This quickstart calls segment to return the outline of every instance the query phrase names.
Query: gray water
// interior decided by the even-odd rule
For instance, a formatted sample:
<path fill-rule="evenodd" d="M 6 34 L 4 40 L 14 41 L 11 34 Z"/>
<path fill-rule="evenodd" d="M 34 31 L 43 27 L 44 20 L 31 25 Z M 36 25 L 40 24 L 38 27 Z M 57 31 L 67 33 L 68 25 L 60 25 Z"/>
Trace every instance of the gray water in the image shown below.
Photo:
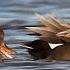
<path fill-rule="evenodd" d="M 17 54 L 14 59 L 10 60 L 5 60 L 5 62 L 1 63 L 0 64 L 0 70 L 70 70 L 70 61 L 58 61 L 48 62 L 46 59 L 42 60 L 33 60 L 29 54 L 28 53 L 26 48 L 22 48 L 24 47 L 20 44 L 23 42 L 26 43 L 24 42 L 32 41 L 36 39 L 38 39 L 38 37 L 36 36 L 31 36 L 27 34 L 32 33 L 33 33 L 33 32 L 27 29 L 25 29 L 25 27 L 30 26 L 40 26 L 41 24 L 38 20 L 35 15 L 35 13 L 39 13 L 45 16 L 49 15 L 47 14 L 52 14 L 57 16 L 66 21 L 70 22 L 70 0 L 0 0 L 0 25 L 4 28 L 5 36 L 5 40 L 8 46 L 15 49 L 17 53 Z"/>

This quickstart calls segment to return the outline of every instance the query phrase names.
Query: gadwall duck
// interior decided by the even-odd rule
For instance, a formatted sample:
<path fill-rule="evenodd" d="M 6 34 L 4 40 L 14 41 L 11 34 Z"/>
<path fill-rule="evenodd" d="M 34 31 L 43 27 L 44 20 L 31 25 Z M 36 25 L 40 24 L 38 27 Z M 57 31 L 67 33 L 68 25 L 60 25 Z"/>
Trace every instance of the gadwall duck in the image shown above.
<path fill-rule="evenodd" d="M 46 20 L 46 18 L 38 14 L 35 15 L 37 16 L 40 21 L 41 19 L 41 22 L 45 25 L 42 27 L 25 27 L 31 30 L 40 34 L 42 35 L 38 36 L 40 39 L 41 40 L 37 40 L 32 42 L 28 44 L 25 45 L 32 47 L 34 49 L 28 49 L 28 50 L 30 54 L 38 57 L 39 58 L 44 58 L 56 60 L 70 60 L 70 24 L 66 23 L 68 22 L 62 21 L 62 20 L 55 17 L 49 16 Z M 50 48 L 50 45 L 48 45 L 49 43 L 54 44 L 63 44 L 59 46 L 57 46 L 53 49 Z"/>
<path fill-rule="evenodd" d="M 13 57 L 15 53 L 16 52 L 12 49 L 7 47 L 7 46 L 4 40 L 4 32 L 2 28 L 0 26 L 0 59 L 2 59 L 13 58 Z"/>
<path fill-rule="evenodd" d="M 60 45 L 54 48 L 53 50 L 51 47 L 46 41 L 43 41 L 43 40 L 36 40 L 26 44 L 26 45 L 32 48 L 28 48 L 28 51 L 30 55 L 32 56 L 35 60 L 39 60 L 39 59 L 47 59 L 47 60 L 70 60 L 70 44 L 64 44 L 64 45 Z M 33 48 L 33 49 L 32 49 Z"/>

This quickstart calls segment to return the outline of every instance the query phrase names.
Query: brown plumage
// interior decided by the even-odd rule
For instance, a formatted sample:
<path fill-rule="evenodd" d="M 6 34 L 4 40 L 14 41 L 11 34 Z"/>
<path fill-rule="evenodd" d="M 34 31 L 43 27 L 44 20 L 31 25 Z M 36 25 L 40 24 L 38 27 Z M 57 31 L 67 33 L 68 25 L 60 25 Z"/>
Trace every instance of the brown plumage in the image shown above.
<path fill-rule="evenodd" d="M 6 43 L 4 41 L 4 32 L 2 28 L 0 26 L 0 59 L 2 59 L 13 58 L 13 57 L 15 53 L 16 52 L 12 49 L 7 47 Z"/>
<path fill-rule="evenodd" d="M 63 35 L 65 36 L 60 36 L 59 33 L 63 34 L 61 33 L 64 32 L 65 30 L 65 32 L 69 31 L 70 27 L 70 25 L 65 23 L 65 22 L 54 17 L 48 17 L 47 19 L 44 17 L 40 15 L 36 14 L 38 18 L 44 25 L 44 27 L 26 27 L 29 29 L 33 31 L 41 34 L 40 39 L 41 39 L 45 41 L 52 43 L 63 43 L 63 41 L 68 42 L 63 39 L 62 38 L 62 37 L 66 38 L 66 34 Z M 69 41 L 69 40 L 68 39 L 68 41 Z"/>
<path fill-rule="evenodd" d="M 58 46 L 52 50 L 50 55 L 49 55 L 47 59 L 50 60 L 70 60 L 70 44 L 66 44 L 64 45 Z"/>
<path fill-rule="evenodd" d="M 27 44 L 26 45 L 34 49 L 30 49 L 29 47 L 28 51 L 31 56 L 36 60 L 41 59 L 45 59 L 45 58 L 49 60 L 70 60 L 70 44 L 61 45 L 56 47 L 53 49 L 51 49 L 49 44 L 45 41 L 41 40 L 36 40 Z"/>
<path fill-rule="evenodd" d="M 44 17 L 38 14 L 35 15 L 39 18 L 38 19 L 45 25 L 42 27 L 26 27 L 29 29 L 40 34 L 41 34 L 41 36 L 37 36 L 41 39 L 37 41 L 34 41 L 28 45 L 26 46 L 29 46 L 35 49 L 37 46 L 37 49 L 39 49 L 35 51 L 40 53 L 38 55 L 41 55 L 41 57 L 44 57 L 42 55 L 46 56 L 45 58 L 49 59 L 58 60 L 70 60 L 70 24 L 69 24 L 64 21 L 63 21 L 60 19 L 50 16 L 47 18 Z M 48 44 L 48 43 L 59 44 L 63 44 L 60 46 L 58 46 L 53 49 L 51 49 L 49 45 Z M 44 46 L 46 47 L 46 50 L 45 50 L 38 51 L 40 48 L 41 50 L 41 46 L 44 50 Z M 27 49 L 31 51 L 31 55 L 32 54 L 32 50 L 31 49 Z M 45 52 L 45 53 L 42 53 L 41 52 L 41 51 Z M 49 52 L 48 54 L 47 52 L 46 54 L 46 51 Z M 44 44 L 45 41 L 46 44 Z M 42 45 L 43 46 L 40 45 L 41 43 Z M 49 48 L 49 49 L 47 48 L 48 46 Z M 48 50 L 50 49 L 50 51 Z"/>

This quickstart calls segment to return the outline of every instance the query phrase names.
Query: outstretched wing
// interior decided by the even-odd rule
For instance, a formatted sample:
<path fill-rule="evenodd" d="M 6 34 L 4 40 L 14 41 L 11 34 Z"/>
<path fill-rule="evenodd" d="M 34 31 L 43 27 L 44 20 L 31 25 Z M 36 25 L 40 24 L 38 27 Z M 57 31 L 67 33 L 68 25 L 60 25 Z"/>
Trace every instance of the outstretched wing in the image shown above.
<path fill-rule="evenodd" d="M 39 36 L 39 38 L 45 41 L 52 43 L 62 43 L 60 39 L 59 39 L 57 35 L 56 37 L 56 33 L 52 32 L 49 30 L 43 27 L 26 27 L 29 29 L 33 31 L 41 34 L 41 36 Z"/>

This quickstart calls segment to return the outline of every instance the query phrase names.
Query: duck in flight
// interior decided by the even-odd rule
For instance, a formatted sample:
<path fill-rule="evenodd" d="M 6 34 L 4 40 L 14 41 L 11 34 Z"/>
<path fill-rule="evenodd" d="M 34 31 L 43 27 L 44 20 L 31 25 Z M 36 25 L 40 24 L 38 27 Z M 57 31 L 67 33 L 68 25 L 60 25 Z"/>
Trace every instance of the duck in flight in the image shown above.
<path fill-rule="evenodd" d="M 38 14 L 35 15 L 39 18 L 38 19 L 45 25 L 42 27 L 25 27 L 37 33 L 41 34 L 42 35 L 38 36 L 40 39 L 41 40 L 36 40 L 27 44 L 26 43 L 26 47 L 30 47 L 32 48 L 28 48 L 28 52 L 36 59 L 44 59 L 45 58 L 55 60 L 70 60 L 70 24 L 66 23 L 68 22 L 63 21 L 60 19 L 50 16 L 47 18 L 44 17 Z M 54 44 L 62 44 L 57 46 L 53 49 L 51 49 L 51 45 L 50 47 L 49 43 Z"/>

